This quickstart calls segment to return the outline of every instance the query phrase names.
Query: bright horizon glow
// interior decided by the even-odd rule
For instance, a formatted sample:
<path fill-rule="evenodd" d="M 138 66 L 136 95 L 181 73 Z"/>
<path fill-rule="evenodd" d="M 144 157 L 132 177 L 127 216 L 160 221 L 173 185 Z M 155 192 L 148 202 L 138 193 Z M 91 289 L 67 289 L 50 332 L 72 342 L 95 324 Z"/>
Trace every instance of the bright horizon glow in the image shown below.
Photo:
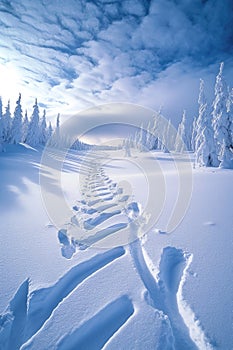
<path fill-rule="evenodd" d="M 9 99 L 12 103 L 15 96 L 18 96 L 19 92 L 20 82 L 20 78 L 19 74 L 16 69 L 11 63 L 7 63 L 3 64 L 0 63 L 0 86 L 1 96 L 3 100 L 4 103 L 6 104 Z"/>

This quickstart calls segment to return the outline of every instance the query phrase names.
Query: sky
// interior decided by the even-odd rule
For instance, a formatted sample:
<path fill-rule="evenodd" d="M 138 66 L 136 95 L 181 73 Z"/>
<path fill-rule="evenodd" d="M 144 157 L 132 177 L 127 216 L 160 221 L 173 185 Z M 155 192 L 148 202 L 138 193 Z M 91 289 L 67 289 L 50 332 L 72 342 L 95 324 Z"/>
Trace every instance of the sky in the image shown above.
<path fill-rule="evenodd" d="M 189 119 L 197 113 L 197 104 L 199 79 L 203 78 L 206 82 L 207 95 L 211 101 L 214 88 L 214 81 L 221 61 L 225 62 L 225 75 L 228 84 L 233 85 L 233 0 L 93 0 L 89 1 L 79 0 L 13 0 L 0 0 L 0 93 L 5 104 L 10 97 L 13 110 L 19 92 L 22 92 L 22 105 L 30 111 L 37 96 L 41 109 L 46 108 L 48 117 L 56 116 L 59 111 L 63 119 L 87 108 L 110 102 L 125 102 L 134 103 L 157 110 L 161 108 L 163 115 L 176 123 L 185 108 Z"/>

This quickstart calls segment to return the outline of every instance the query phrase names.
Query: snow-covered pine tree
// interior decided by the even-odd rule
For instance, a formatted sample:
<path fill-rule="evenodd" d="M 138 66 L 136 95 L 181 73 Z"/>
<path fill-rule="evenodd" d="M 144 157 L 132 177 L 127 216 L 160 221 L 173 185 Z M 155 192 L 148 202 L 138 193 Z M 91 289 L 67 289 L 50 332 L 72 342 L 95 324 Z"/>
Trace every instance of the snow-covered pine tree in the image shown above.
<path fill-rule="evenodd" d="M 207 101 L 205 96 L 204 87 L 204 80 L 200 78 L 199 99 L 198 97 L 199 111 L 198 117 L 196 121 L 196 132 L 195 145 L 195 149 L 196 151 L 199 147 L 201 142 L 202 142 L 201 138 L 202 132 L 206 122 L 207 118 Z"/>
<path fill-rule="evenodd" d="M 25 114 L 22 126 L 22 142 L 26 142 L 26 139 L 28 131 L 29 122 L 27 113 L 27 109 L 25 112 Z"/>
<path fill-rule="evenodd" d="M 40 132 L 39 127 L 39 110 L 37 102 L 37 99 L 35 99 L 35 103 L 33 107 L 33 111 L 30 122 L 28 127 L 28 131 L 26 139 L 26 143 L 27 143 L 33 147 L 37 146 L 39 143 Z"/>
<path fill-rule="evenodd" d="M 194 153 L 196 149 L 195 148 L 196 139 L 197 131 L 197 117 L 194 117 L 192 125 L 191 143 L 191 149 Z"/>
<path fill-rule="evenodd" d="M 146 132 L 145 143 L 146 148 L 147 150 L 151 150 L 151 136 L 152 138 L 151 131 L 150 122 L 149 120 Z"/>
<path fill-rule="evenodd" d="M 230 126 L 229 127 L 230 146 L 230 149 L 233 153 L 233 89 L 228 89 L 228 94 L 227 107 L 227 111 L 229 115 Z"/>
<path fill-rule="evenodd" d="M 139 135 L 138 143 L 138 147 L 141 153 L 145 148 L 145 131 L 143 127 L 143 123 L 142 123 L 140 128 Z"/>
<path fill-rule="evenodd" d="M 11 140 L 10 138 L 11 143 L 16 144 L 20 143 L 22 140 L 22 121 L 23 117 L 22 115 L 21 98 L 21 94 L 19 94 L 19 97 L 17 101 L 16 102 L 16 107 L 14 112 L 14 116 L 12 121 L 11 134 Z"/>
<path fill-rule="evenodd" d="M 227 102 L 226 104 L 229 121 L 229 131 L 228 129 L 229 144 L 227 145 L 225 137 L 223 140 L 223 144 L 221 145 L 221 149 L 219 157 L 220 164 L 219 167 L 222 168 L 233 168 L 233 136 L 232 138 L 233 132 L 233 119 L 232 102 L 232 98 L 230 89 L 228 86 L 228 93 Z"/>
<path fill-rule="evenodd" d="M 62 142 L 60 135 L 60 113 L 58 113 L 56 121 L 56 127 L 55 132 L 53 137 L 54 141 L 54 146 L 59 148 L 60 146 L 61 148 L 61 140 Z"/>
<path fill-rule="evenodd" d="M 9 143 L 11 138 L 11 127 L 12 121 L 10 109 L 10 101 L 8 101 L 8 103 L 5 109 L 5 113 L 4 113 L 2 118 L 3 124 L 3 142 L 5 143 Z"/>
<path fill-rule="evenodd" d="M 135 131 L 134 138 L 133 137 L 134 147 L 137 148 L 138 148 L 139 135 L 139 131 L 137 131 L 139 130 Z"/>
<path fill-rule="evenodd" d="M 218 157 L 220 162 L 220 167 L 223 160 L 223 154 L 224 152 L 224 160 L 227 156 L 232 157 L 231 146 L 231 137 L 230 126 L 231 128 L 230 114 L 227 109 L 228 102 L 229 96 L 226 83 L 223 74 L 224 63 L 222 62 L 220 65 L 220 69 L 218 74 L 216 78 L 215 89 L 215 98 L 213 104 L 213 119 L 212 123 L 214 131 L 214 136 L 216 141 L 216 145 Z M 223 148 L 227 149 L 223 152 Z M 224 161 L 224 162 L 225 165 L 228 162 Z"/>
<path fill-rule="evenodd" d="M 4 143 L 3 142 L 3 120 L 2 105 L 2 99 L 0 96 L 0 144 Z"/>
<path fill-rule="evenodd" d="M 220 164 L 219 166 L 220 168 L 233 169 L 233 154 L 230 148 L 228 147 L 227 147 L 225 139 L 223 139 L 223 142 L 221 147 L 221 151 L 219 156 Z"/>
<path fill-rule="evenodd" d="M 216 147 L 214 137 L 214 132 L 213 132 L 211 116 L 207 112 L 207 102 L 205 97 L 204 88 L 204 82 L 201 78 L 200 83 L 200 90 L 198 102 L 199 104 L 199 113 L 196 124 L 196 130 L 195 145 L 193 145 L 195 148 L 195 161 L 196 165 L 201 166 L 213 166 L 215 167 L 219 165 L 219 163 L 216 151 Z M 193 139 L 194 142 L 194 136 Z"/>
<path fill-rule="evenodd" d="M 151 138 L 150 143 L 151 141 L 150 147 L 151 151 L 153 149 L 158 149 L 158 119 L 157 115 L 154 115 L 153 118 L 153 125 L 151 129 Z"/>
<path fill-rule="evenodd" d="M 47 123 L 46 120 L 46 112 L 44 109 L 43 114 L 43 116 L 39 126 L 40 128 L 40 143 L 41 145 L 45 145 L 48 139 Z"/>
<path fill-rule="evenodd" d="M 166 135 L 164 139 L 164 144 L 165 150 L 164 148 L 165 153 L 169 153 L 173 148 L 173 145 L 174 143 L 172 129 L 171 120 L 169 119 L 166 129 L 166 134 L 164 135 Z"/>
<path fill-rule="evenodd" d="M 186 111 L 184 110 L 183 112 L 182 119 L 178 127 L 178 129 L 175 144 L 175 150 L 176 152 L 180 152 L 182 153 L 185 149 L 187 144 L 186 133 L 185 124 L 186 126 Z"/>
<path fill-rule="evenodd" d="M 130 142 L 130 136 L 128 136 L 125 140 L 124 138 L 123 144 L 123 148 L 125 151 L 125 155 L 123 156 L 127 157 L 131 157 Z"/>
<path fill-rule="evenodd" d="M 201 135 L 201 142 L 198 148 L 195 153 L 195 164 L 198 166 L 212 167 L 216 167 L 220 164 L 217 157 L 215 143 L 213 135 L 213 131 L 211 123 L 211 120 L 207 120 L 206 124 L 203 129 Z"/>
<path fill-rule="evenodd" d="M 3 121 L 2 106 L 2 99 L 0 96 L 0 152 L 3 151 Z"/>
<path fill-rule="evenodd" d="M 48 139 L 50 139 L 53 133 L 53 130 L 52 125 L 50 120 L 48 130 Z"/>
<path fill-rule="evenodd" d="M 187 142 L 186 146 L 188 151 L 191 151 L 192 149 L 192 125 L 190 125 L 190 124 L 186 122 L 186 142 Z"/>
<path fill-rule="evenodd" d="M 60 125 L 60 113 L 58 113 L 56 121 L 56 129 L 59 133 Z"/>

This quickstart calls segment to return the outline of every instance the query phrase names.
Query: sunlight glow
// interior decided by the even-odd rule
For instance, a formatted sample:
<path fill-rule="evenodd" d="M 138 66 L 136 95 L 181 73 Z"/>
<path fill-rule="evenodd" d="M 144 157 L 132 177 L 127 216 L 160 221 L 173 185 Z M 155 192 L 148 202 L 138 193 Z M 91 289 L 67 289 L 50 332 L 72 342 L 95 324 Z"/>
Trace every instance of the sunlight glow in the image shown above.
<path fill-rule="evenodd" d="M 13 102 L 17 97 L 20 91 L 20 76 L 19 72 L 17 72 L 16 68 L 10 63 L 6 63 L 4 64 L 0 64 L 0 95 L 3 99 L 5 103 L 9 99 Z"/>

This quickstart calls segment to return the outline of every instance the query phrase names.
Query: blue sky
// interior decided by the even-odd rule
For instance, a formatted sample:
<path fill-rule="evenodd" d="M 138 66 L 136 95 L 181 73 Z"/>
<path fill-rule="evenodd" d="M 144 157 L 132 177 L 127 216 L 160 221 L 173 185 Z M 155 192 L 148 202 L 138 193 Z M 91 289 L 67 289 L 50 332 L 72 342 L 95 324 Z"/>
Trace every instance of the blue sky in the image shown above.
<path fill-rule="evenodd" d="M 19 90 L 22 94 L 22 104 L 31 106 L 36 96 L 41 104 L 46 107 L 50 116 L 55 115 L 59 112 L 64 115 L 73 114 L 88 107 L 111 102 L 123 102 L 138 103 L 146 107 L 157 109 L 162 106 L 164 115 L 175 121 L 181 116 L 183 108 L 187 109 L 188 117 L 196 113 L 199 81 L 200 77 L 205 78 L 209 97 L 213 91 L 214 78 L 218 70 L 219 62 L 225 60 L 225 73 L 228 83 L 232 83 L 233 71 L 233 4 L 232 0 L 124 0 L 120 1 L 110 0 L 94 0 L 90 1 L 78 0 L 23 0 L 0 0 L 0 92 L 5 103 L 7 98 L 11 97 L 13 109 Z"/>

